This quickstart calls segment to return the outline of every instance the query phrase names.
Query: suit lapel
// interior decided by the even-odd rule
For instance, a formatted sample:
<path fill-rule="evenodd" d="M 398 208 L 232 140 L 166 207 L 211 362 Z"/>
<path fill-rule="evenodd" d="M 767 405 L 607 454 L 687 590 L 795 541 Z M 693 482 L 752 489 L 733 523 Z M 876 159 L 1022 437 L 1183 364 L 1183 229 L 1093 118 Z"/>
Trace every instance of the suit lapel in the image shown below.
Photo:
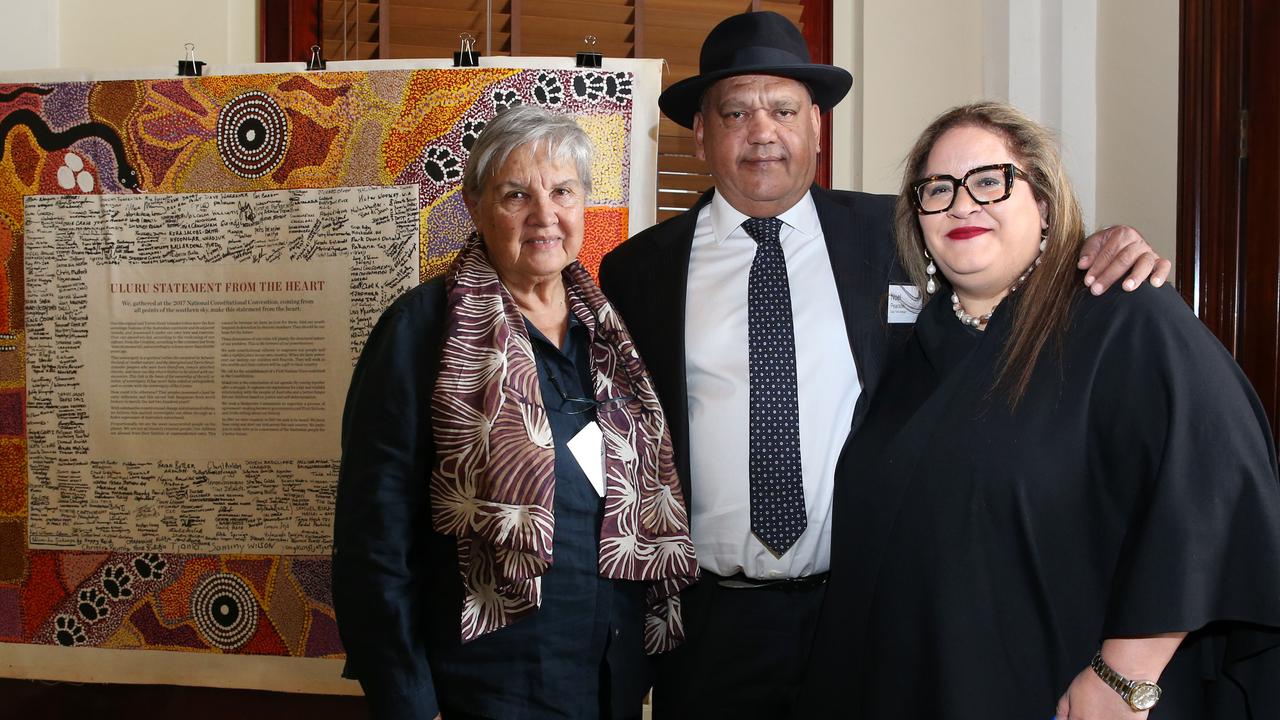
<path fill-rule="evenodd" d="M 663 363 L 662 375 L 670 379 L 664 395 L 672 400 L 665 408 L 670 425 L 677 468 L 687 503 L 690 496 L 689 434 L 685 356 L 685 336 L 688 270 L 694 233 L 699 212 L 710 200 L 713 194 L 709 191 L 689 210 L 672 221 L 671 231 L 656 238 L 657 254 L 651 285 L 654 304 L 650 316 L 666 327 L 657 328 L 654 336 L 664 340 L 656 345 L 659 356 L 652 361 Z"/>
<path fill-rule="evenodd" d="M 871 260 L 875 241 L 866 237 L 864 223 L 860 222 L 854 208 L 835 201 L 826 190 L 814 185 L 812 191 L 829 256 L 844 319 L 847 336 L 865 396 L 880 374 L 884 341 L 875 337 L 883 333 L 876 310 L 885 291 L 883 269 Z M 861 413 L 856 413 L 856 423 Z"/>

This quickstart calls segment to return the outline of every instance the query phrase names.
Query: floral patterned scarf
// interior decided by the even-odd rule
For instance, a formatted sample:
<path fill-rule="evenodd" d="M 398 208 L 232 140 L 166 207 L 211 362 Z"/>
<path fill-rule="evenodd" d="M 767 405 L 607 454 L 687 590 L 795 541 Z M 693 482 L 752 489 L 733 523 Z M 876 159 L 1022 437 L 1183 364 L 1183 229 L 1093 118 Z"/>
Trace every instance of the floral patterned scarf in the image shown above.
<path fill-rule="evenodd" d="M 505 626 L 535 611 L 541 602 L 541 576 L 553 561 L 554 446 L 549 420 L 543 404 L 532 345 L 522 315 L 490 263 L 482 241 L 473 234 L 450 269 L 446 282 L 448 308 L 447 333 L 433 397 L 433 425 L 437 456 L 430 483 L 433 528 L 456 538 L 464 590 L 461 631 L 464 643 Z M 600 577 L 648 581 L 645 649 L 651 654 L 671 649 L 683 640 L 678 592 L 695 581 L 698 571 L 666 421 L 651 381 L 620 318 L 581 264 L 575 260 L 562 272 L 570 310 L 591 334 L 590 358 L 596 398 L 635 397 L 615 408 L 598 407 L 596 415 L 605 443 L 605 493 L 598 559 Z"/>

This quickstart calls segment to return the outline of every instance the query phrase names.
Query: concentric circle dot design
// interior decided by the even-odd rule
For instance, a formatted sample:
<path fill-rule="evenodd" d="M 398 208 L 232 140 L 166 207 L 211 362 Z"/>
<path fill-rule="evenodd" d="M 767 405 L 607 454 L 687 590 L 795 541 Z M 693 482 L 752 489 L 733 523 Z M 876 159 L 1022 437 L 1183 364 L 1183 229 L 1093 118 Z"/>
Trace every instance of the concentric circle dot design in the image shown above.
<path fill-rule="evenodd" d="M 258 618 L 258 604 L 251 590 L 244 580 L 234 574 L 221 573 L 211 575 L 202 580 L 191 595 L 191 611 L 198 629 L 205 640 L 215 647 L 225 650 L 236 650 L 250 640 L 256 631 Z"/>
<path fill-rule="evenodd" d="M 276 167 L 285 156 L 289 140 L 288 118 L 276 101 L 262 91 L 250 91 L 237 96 L 224 106 L 219 113 L 217 123 L 217 144 L 220 156 L 225 165 L 237 175 L 251 179 L 263 176 Z"/>

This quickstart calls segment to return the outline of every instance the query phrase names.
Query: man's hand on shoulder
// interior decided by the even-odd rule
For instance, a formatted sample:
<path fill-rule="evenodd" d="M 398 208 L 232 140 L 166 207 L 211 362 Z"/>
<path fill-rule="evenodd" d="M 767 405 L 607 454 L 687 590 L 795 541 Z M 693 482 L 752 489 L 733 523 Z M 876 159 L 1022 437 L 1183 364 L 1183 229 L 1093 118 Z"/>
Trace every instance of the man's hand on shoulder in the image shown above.
<path fill-rule="evenodd" d="M 1086 239 L 1078 264 L 1079 268 L 1087 271 L 1084 281 L 1094 295 L 1100 295 L 1119 279 L 1127 274 L 1122 287 L 1127 291 L 1132 291 L 1149 278 L 1153 286 L 1159 287 L 1165 282 L 1172 268 L 1171 261 L 1159 257 L 1140 234 L 1130 226 L 1118 225 L 1102 229 Z"/>

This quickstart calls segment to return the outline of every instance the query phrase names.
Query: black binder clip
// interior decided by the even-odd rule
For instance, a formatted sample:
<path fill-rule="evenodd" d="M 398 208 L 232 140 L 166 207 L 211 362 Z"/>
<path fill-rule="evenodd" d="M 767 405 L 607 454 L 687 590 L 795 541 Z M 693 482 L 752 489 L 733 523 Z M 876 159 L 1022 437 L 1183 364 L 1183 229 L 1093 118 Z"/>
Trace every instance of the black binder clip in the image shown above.
<path fill-rule="evenodd" d="M 453 63 L 455 67 L 478 67 L 479 54 L 475 49 L 475 37 L 468 33 L 462 33 L 459 35 L 460 41 L 460 51 L 453 52 Z"/>
<path fill-rule="evenodd" d="M 178 61 L 178 70 L 177 74 L 180 76 L 202 76 L 202 69 L 207 63 L 195 59 L 195 45 L 191 43 L 185 44 L 186 54 L 186 59 Z"/>
<path fill-rule="evenodd" d="M 598 39 L 593 35 L 588 35 L 584 37 L 584 43 L 588 46 L 589 50 L 576 53 L 576 67 L 581 68 L 591 68 L 598 69 L 602 67 L 602 63 L 603 57 L 601 53 L 593 51 Z"/>
<path fill-rule="evenodd" d="M 311 45 L 311 55 L 306 65 L 306 71 L 326 70 L 326 63 L 321 54 L 321 47 L 318 45 Z"/>

